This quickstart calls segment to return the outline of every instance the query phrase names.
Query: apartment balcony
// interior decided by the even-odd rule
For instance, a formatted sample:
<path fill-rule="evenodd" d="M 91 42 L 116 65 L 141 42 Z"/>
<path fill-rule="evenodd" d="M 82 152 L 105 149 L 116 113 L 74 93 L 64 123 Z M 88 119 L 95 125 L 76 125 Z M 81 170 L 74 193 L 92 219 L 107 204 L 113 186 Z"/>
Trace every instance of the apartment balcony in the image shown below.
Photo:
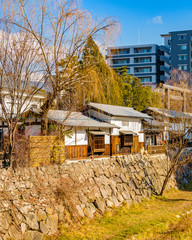
<path fill-rule="evenodd" d="M 168 64 L 168 65 L 172 64 L 170 62 L 170 58 L 166 56 L 162 55 L 160 57 L 160 61 L 162 61 Z"/>
<path fill-rule="evenodd" d="M 121 52 L 123 51 L 111 52 L 111 51 L 106 54 L 106 58 L 119 58 L 124 57 L 130 54 L 130 51 L 125 51 Z"/>
<path fill-rule="evenodd" d="M 162 82 L 166 82 L 169 78 L 169 76 L 163 75 L 160 76 L 160 81 Z"/>
<path fill-rule="evenodd" d="M 161 65 L 160 67 L 160 71 L 164 72 L 168 74 L 170 74 L 170 67 L 164 66 L 166 65 Z"/>
<path fill-rule="evenodd" d="M 162 45 L 161 47 L 160 45 L 160 50 L 168 54 L 169 56 L 170 54 L 170 48 L 168 46 Z"/>

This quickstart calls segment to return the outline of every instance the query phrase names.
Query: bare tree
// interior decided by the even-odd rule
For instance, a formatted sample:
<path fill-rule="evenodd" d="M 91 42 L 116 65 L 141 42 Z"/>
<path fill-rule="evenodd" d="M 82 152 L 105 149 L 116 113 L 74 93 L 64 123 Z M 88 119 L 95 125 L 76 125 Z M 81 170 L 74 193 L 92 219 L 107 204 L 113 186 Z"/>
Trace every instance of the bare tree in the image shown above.
<path fill-rule="evenodd" d="M 157 120 L 161 121 L 164 125 L 166 130 L 165 138 L 165 142 L 167 157 L 167 163 L 166 176 L 161 190 L 159 195 L 163 195 L 164 191 L 171 176 L 176 172 L 178 168 L 181 168 L 187 164 L 192 161 L 191 151 L 187 151 L 187 147 L 190 142 L 192 142 L 192 107 L 190 86 L 191 82 L 191 74 L 187 72 L 174 69 L 171 74 L 170 78 L 163 87 L 162 95 L 165 105 L 164 104 L 166 110 L 162 110 L 161 113 L 156 116 Z M 166 108 L 169 104 L 168 110 Z M 166 127 L 167 123 L 169 127 Z"/>
<path fill-rule="evenodd" d="M 192 161 L 192 156 L 191 151 L 188 151 L 187 148 L 188 144 L 192 141 L 192 114 L 174 111 L 165 111 L 163 115 L 161 117 L 161 122 L 168 123 L 169 123 L 169 127 L 167 129 L 167 133 L 165 137 L 165 141 L 167 158 L 167 163 L 166 176 L 163 183 L 160 193 L 162 196 L 170 179 L 173 173 L 174 174 L 180 168 L 181 168 Z"/>
<path fill-rule="evenodd" d="M 173 69 L 170 76 L 170 79 L 166 81 L 165 85 L 163 85 L 164 94 L 163 99 L 165 107 L 166 108 L 169 104 L 169 109 L 175 110 L 178 111 L 192 112 L 192 105 L 191 103 L 192 99 L 192 95 L 190 90 L 191 88 L 191 80 L 192 74 L 185 71 L 181 71 L 177 69 Z"/>
<path fill-rule="evenodd" d="M 8 146 L 4 149 L 7 156 L 12 165 L 12 155 L 15 145 L 15 136 L 19 120 L 24 112 L 28 109 L 34 100 L 35 96 L 40 93 L 40 89 L 41 89 L 44 83 L 44 76 L 41 75 L 39 71 L 39 66 L 36 55 L 38 51 L 35 41 L 31 38 L 28 32 L 23 30 L 14 32 L 12 26 L 5 24 L 1 25 L 0 40 L 1 49 L 0 50 L 0 109 L 8 128 Z"/>
<path fill-rule="evenodd" d="M 191 83 L 191 78 L 192 74 L 185 71 L 182 71 L 177 69 L 173 69 L 171 73 L 170 80 L 169 78 L 166 82 L 166 84 L 182 88 L 184 88 L 188 89 L 190 87 Z"/>
<path fill-rule="evenodd" d="M 100 40 L 112 35 L 117 26 L 117 22 L 111 18 L 107 18 L 98 23 L 92 19 L 90 13 L 81 9 L 76 0 L 60 0 L 56 1 L 50 0 L 44 0 L 40 1 L 36 0 L 31 1 L 19 0 L 5 0 L 4 3 L 5 14 L 1 21 L 5 21 L 15 26 L 19 29 L 23 29 L 29 33 L 31 37 L 35 40 L 39 50 L 38 55 L 43 74 L 47 77 L 49 84 L 50 91 L 42 110 L 42 119 L 46 118 L 49 109 L 54 105 L 57 98 L 61 92 L 73 89 L 74 85 L 78 83 L 80 84 L 85 80 L 86 76 L 79 73 L 78 62 L 81 56 L 84 45 L 88 38 L 93 37 L 99 37 Z M 60 72 L 59 61 L 64 58 L 65 65 L 62 69 L 62 73 Z"/>

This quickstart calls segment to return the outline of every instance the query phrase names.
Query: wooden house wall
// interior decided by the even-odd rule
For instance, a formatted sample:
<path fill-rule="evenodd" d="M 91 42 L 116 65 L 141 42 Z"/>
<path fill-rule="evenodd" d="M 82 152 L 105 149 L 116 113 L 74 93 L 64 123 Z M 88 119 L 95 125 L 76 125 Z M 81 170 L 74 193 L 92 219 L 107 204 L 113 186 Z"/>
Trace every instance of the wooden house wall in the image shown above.
<path fill-rule="evenodd" d="M 112 154 L 117 154 L 117 150 L 116 152 L 117 148 L 117 144 L 121 144 L 121 140 L 120 136 L 111 136 L 112 148 Z"/>
<path fill-rule="evenodd" d="M 71 146 L 65 146 L 65 153 L 66 159 L 86 158 L 88 155 L 88 146 L 86 145 L 75 145 Z"/>
<path fill-rule="evenodd" d="M 131 153 L 139 153 L 140 151 L 139 136 L 133 136 L 133 146 L 131 150 Z"/>
<path fill-rule="evenodd" d="M 66 159 L 74 159 L 87 158 L 88 156 L 88 145 L 76 145 L 72 146 L 65 146 L 65 153 Z M 110 154 L 110 144 L 105 144 L 105 151 L 98 156 L 109 156 Z"/>

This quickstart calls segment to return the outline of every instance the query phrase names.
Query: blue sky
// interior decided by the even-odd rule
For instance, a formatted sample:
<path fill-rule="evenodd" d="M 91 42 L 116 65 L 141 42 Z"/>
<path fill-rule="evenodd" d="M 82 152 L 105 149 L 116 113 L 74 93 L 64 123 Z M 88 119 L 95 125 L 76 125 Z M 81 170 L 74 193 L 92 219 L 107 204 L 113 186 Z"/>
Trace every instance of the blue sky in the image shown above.
<path fill-rule="evenodd" d="M 140 35 L 140 43 L 151 43 L 162 44 L 163 42 L 162 37 L 161 39 L 160 34 L 167 33 L 171 31 L 192 29 L 192 1 L 186 0 L 182 1 L 174 0 L 163 0 L 159 1 L 151 0 L 81 0 L 83 8 L 89 10 L 92 14 L 98 18 L 109 16 L 115 16 L 121 24 L 121 32 L 119 38 L 114 43 L 114 45 L 124 45 L 137 44 L 139 43 L 139 39 L 138 35 Z"/>

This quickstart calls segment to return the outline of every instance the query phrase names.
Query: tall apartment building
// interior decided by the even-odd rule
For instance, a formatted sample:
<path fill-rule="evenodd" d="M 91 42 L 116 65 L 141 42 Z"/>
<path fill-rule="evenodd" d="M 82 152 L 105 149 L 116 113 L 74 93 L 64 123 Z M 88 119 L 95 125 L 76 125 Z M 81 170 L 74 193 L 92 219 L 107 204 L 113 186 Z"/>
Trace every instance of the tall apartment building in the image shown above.
<path fill-rule="evenodd" d="M 160 46 L 153 44 L 138 45 L 122 47 L 111 47 L 107 49 L 107 55 L 106 57 L 109 65 L 114 69 L 123 66 L 127 66 L 129 73 L 134 75 L 140 78 L 142 83 L 146 85 L 153 86 L 161 82 L 163 83 L 170 78 L 171 71 L 174 69 L 178 69 L 183 71 L 192 72 L 192 30 L 188 30 L 184 31 L 174 31 L 167 34 L 163 34 L 160 36 L 164 38 L 164 45 Z"/>
<path fill-rule="evenodd" d="M 164 34 L 160 35 L 164 38 L 164 43 L 165 47 L 169 48 L 169 51 L 171 60 L 170 65 L 171 69 L 177 69 L 189 72 L 192 72 L 192 61 L 191 63 L 192 57 L 192 51 L 191 53 L 192 47 L 192 30 L 188 30 L 184 31 L 177 31 L 169 32 L 168 34 Z"/>
<path fill-rule="evenodd" d="M 144 45 L 137 45 L 121 47 L 111 47 L 107 49 L 107 56 L 106 56 L 108 64 L 114 69 L 124 66 L 127 66 L 128 72 L 128 73 L 133 74 L 141 79 L 141 82 L 145 85 L 151 86 L 155 88 L 156 84 L 160 82 L 160 57 L 161 53 L 160 48 L 158 45 L 154 44 L 146 44 Z"/>

